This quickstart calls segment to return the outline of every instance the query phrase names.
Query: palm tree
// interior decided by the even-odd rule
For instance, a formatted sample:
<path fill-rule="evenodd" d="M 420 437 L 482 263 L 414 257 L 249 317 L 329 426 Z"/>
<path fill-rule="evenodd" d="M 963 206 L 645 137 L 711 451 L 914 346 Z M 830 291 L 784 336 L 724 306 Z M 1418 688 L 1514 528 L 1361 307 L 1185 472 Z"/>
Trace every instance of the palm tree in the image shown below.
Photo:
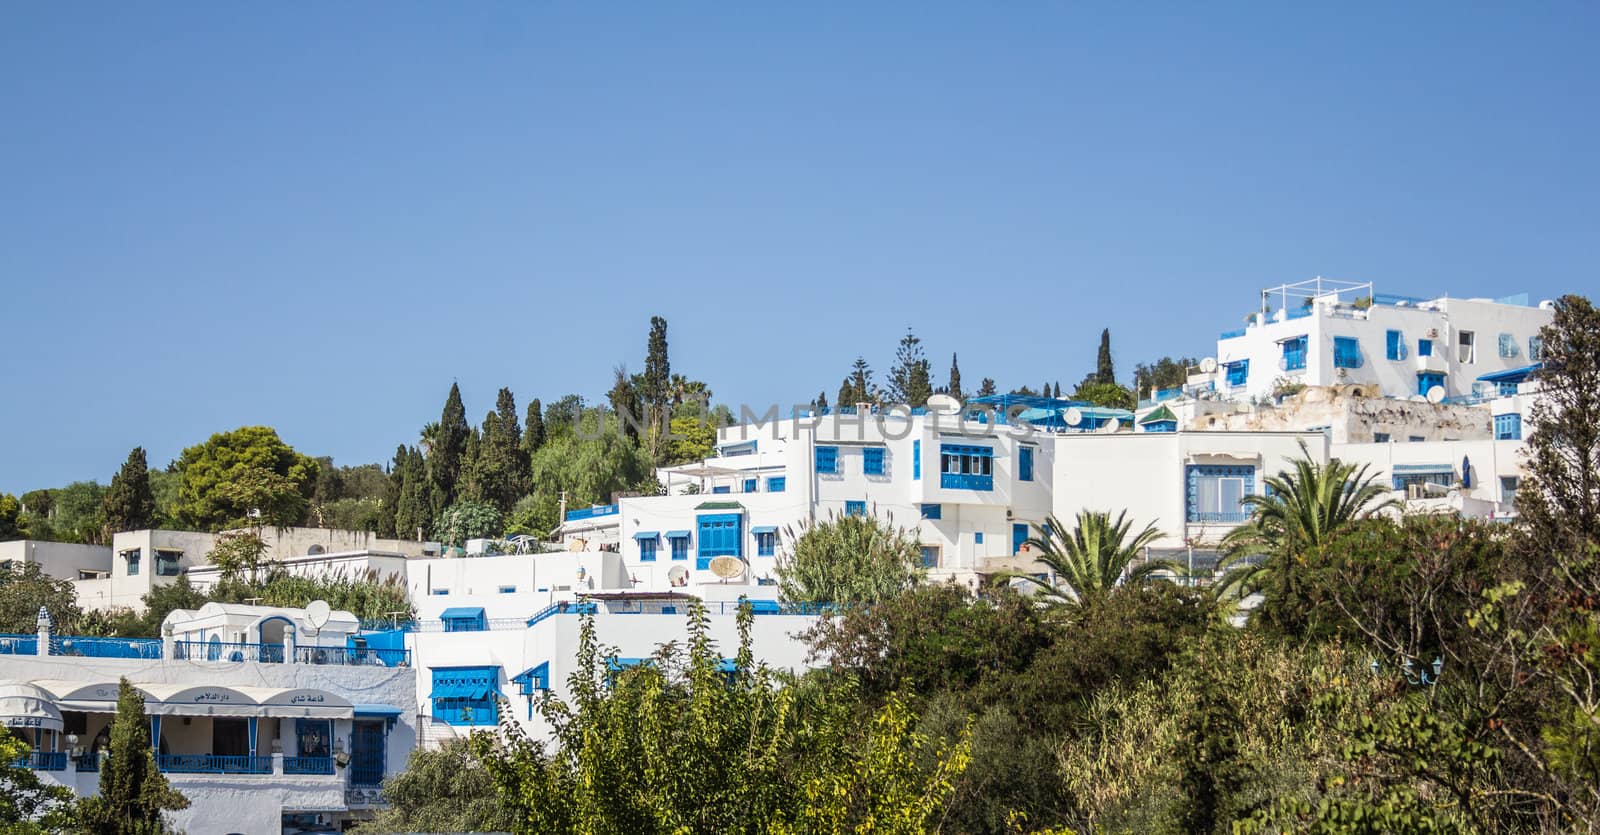
<path fill-rule="evenodd" d="M 1041 535 L 1028 540 L 1029 546 L 1039 550 L 1038 561 L 1049 567 L 1056 577 L 1055 584 L 1024 574 L 1010 575 L 1034 584 L 1047 594 L 1069 604 L 1082 605 L 1104 597 L 1119 583 L 1140 581 L 1159 570 L 1181 571 L 1180 566 L 1169 560 L 1149 560 L 1131 568 L 1149 544 L 1163 535 L 1153 524 L 1148 525 L 1130 540 L 1128 536 L 1132 523 L 1123 511 L 1113 521 L 1108 512 L 1086 511 L 1078 512 L 1075 528 L 1070 531 L 1052 514 L 1042 526 L 1035 525 Z"/>
<path fill-rule="evenodd" d="M 1292 462 L 1292 468 L 1264 479 L 1267 494 L 1246 496 L 1241 503 L 1252 514 L 1249 521 L 1222 538 L 1225 555 L 1217 567 L 1225 572 L 1216 587 L 1218 599 L 1237 599 L 1259 592 L 1273 594 L 1280 603 L 1294 599 L 1299 590 L 1300 569 L 1310 557 L 1360 521 L 1399 504 L 1366 465 L 1359 467 L 1334 459 L 1323 465 L 1312 459 L 1305 443 L 1301 443 L 1302 456 Z"/>

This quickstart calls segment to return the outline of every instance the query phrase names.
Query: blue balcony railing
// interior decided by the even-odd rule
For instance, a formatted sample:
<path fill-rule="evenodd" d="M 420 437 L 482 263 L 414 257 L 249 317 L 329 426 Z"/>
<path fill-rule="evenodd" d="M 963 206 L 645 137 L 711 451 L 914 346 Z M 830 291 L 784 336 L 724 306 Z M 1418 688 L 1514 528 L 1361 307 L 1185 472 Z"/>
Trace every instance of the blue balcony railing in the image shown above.
<path fill-rule="evenodd" d="M 175 641 L 173 651 L 173 660 L 195 660 L 233 662 L 281 663 L 285 660 L 284 644 L 267 644 L 226 642 Z"/>
<path fill-rule="evenodd" d="M 1247 331 L 1244 327 L 1223 332 L 1219 336 L 1219 340 L 1226 340 L 1241 337 L 1245 335 Z"/>
<path fill-rule="evenodd" d="M 319 647 L 295 647 L 294 659 L 296 663 L 318 665 L 410 667 L 410 650 L 395 648 L 373 648 Z"/>
<path fill-rule="evenodd" d="M 993 475 L 946 473 L 941 473 L 941 487 L 945 489 L 957 489 L 989 491 L 993 490 Z"/>
<path fill-rule="evenodd" d="M 0 655 L 37 655 L 37 636 L 33 635 L 13 634 L 0 634 Z"/>
<path fill-rule="evenodd" d="M 76 636 L 60 636 L 51 638 L 50 655 L 104 658 L 120 658 L 157 660 L 163 657 L 162 640 L 156 639 L 87 637 Z"/>
<path fill-rule="evenodd" d="M 575 509 L 568 511 L 565 516 L 565 521 L 575 521 L 604 516 L 616 515 L 619 511 L 619 506 L 614 504 Z"/>
<path fill-rule="evenodd" d="M 1238 512 L 1202 512 L 1189 514 L 1187 521 L 1191 523 L 1220 523 L 1224 524 L 1241 523 L 1248 521 L 1251 513 L 1240 511 Z"/>
<path fill-rule="evenodd" d="M 157 766 L 162 772 L 208 774 L 272 774 L 272 757 L 266 756 L 222 755 L 206 754 L 164 754 L 156 756 Z"/>
<path fill-rule="evenodd" d="M 55 752 L 33 751 L 15 762 L 16 766 L 35 770 L 48 771 L 62 771 L 66 769 L 67 757 L 66 752 Z"/>
<path fill-rule="evenodd" d="M 80 772 L 98 772 L 100 764 L 100 754 L 96 752 L 82 754 L 73 758 L 76 770 Z"/>
<path fill-rule="evenodd" d="M 283 773 L 287 775 L 330 775 L 334 773 L 334 765 L 331 757 L 323 756 L 285 756 L 283 760 Z"/>

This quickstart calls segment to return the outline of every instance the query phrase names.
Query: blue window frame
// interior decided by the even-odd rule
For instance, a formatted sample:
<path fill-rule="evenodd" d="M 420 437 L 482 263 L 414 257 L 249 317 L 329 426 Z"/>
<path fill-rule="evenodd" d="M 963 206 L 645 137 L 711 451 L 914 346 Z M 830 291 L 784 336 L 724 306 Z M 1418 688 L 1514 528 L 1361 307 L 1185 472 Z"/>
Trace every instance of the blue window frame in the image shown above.
<path fill-rule="evenodd" d="M 528 717 L 530 720 L 533 714 L 534 696 L 550 690 L 550 673 L 549 662 L 546 661 L 519 674 L 511 680 L 518 685 L 518 694 L 526 697 Z"/>
<path fill-rule="evenodd" d="M 1247 520 L 1248 513 L 1243 505 L 1244 498 L 1255 493 L 1255 468 L 1251 466 L 1213 465 L 1186 465 L 1186 489 L 1187 521 L 1191 523 L 1239 523 Z"/>
<path fill-rule="evenodd" d="M 1426 396 L 1431 387 L 1438 386 L 1443 387 L 1445 382 L 1445 374 L 1438 372 L 1419 372 L 1417 376 L 1418 382 L 1418 395 Z"/>
<path fill-rule="evenodd" d="M 1018 478 L 1022 481 L 1034 481 L 1034 448 L 1030 446 L 1020 446 L 1018 452 Z"/>
<path fill-rule="evenodd" d="M 916 438 L 913 442 L 912 464 L 913 470 L 913 480 L 921 480 L 921 440 Z"/>
<path fill-rule="evenodd" d="M 707 569 L 712 558 L 720 556 L 729 556 L 738 557 L 742 555 L 742 516 L 738 514 L 713 514 L 697 516 L 698 536 L 696 568 Z"/>
<path fill-rule="evenodd" d="M 1516 358 L 1520 353 L 1516 338 L 1511 333 L 1500 333 L 1498 336 L 1498 353 L 1501 358 Z"/>
<path fill-rule="evenodd" d="M 1334 337 L 1334 367 L 1354 369 L 1362 367 L 1362 359 L 1358 340 L 1353 337 Z"/>
<path fill-rule="evenodd" d="M 816 446 L 815 451 L 815 469 L 818 474 L 838 474 L 838 448 L 834 446 Z"/>
<path fill-rule="evenodd" d="M 670 555 L 672 560 L 687 560 L 688 556 L 688 550 L 689 540 L 687 536 L 685 537 L 673 538 L 669 540 L 670 548 Z"/>
<path fill-rule="evenodd" d="M 498 587 L 498 592 L 502 594 L 512 594 L 516 593 L 517 589 L 515 585 L 503 585 Z"/>
<path fill-rule="evenodd" d="M 938 567 L 940 548 L 937 546 L 921 546 L 921 563 L 924 568 L 934 568 Z"/>
<path fill-rule="evenodd" d="M 656 536 L 652 535 L 649 538 L 637 538 L 639 550 L 639 559 L 643 562 L 651 562 L 656 561 L 657 548 L 658 542 Z"/>
<path fill-rule="evenodd" d="M 486 627 L 486 621 L 484 611 L 481 607 L 453 607 L 443 611 L 440 616 L 444 632 L 467 632 L 484 631 Z"/>
<path fill-rule="evenodd" d="M 757 556 L 768 557 L 775 556 L 777 536 L 776 530 L 756 530 L 754 534 L 756 542 Z"/>
<path fill-rule="evenodd" d="M 1499 396 L 1505 397 L 1514 396 L 1519 393 L 1519 384 L 1515 382 L 1502 381 L 1497 384 L 1497 392 Z"/>
<path fill-rule="evenodd" d="M 1495 440 L 1522 440 L 1522 419 L 1520 413 L 1508 413 L 1494 416 Z"/>
<path fill-rule="evenodd" d="M 985 539 L 984 532 L 980 531 L 976 531 L 974 534 L 974 540 L 975 544 L 983 544 Z"/>
<path fill-rule="evenodd" d="M 140 572 L 140 565 L 142 554 L 142 550 L 137 548 L 121 552 L 127 564 L 127 576 L 137 576 Z"/>
<path fill-rule="evenodd" d="M 885 474 L 885 447 L 868 447 L 863 449 L 863 474 L 868 475 L 880 476 Z"/>
<path fill-rule="evenodd" d="M 1374 432 L 1373 439 L 1375 443 L 1389 443 L 1391 440 L 1391 433 Z"/>
<path fill-rule="evenodd" d="M 1403 333 L 1398 330 L 1386 330 L 1386 359 L 1393 361 L 1406 360 L 1406 348 Z"/>
<path fill-rule="evenodd" d="M 1542 336 L 1529 336 L 1528 343 L 1528 350 L 1527 357 L 1530 362 L 1538 362 L 1543 360 L 1543 347 Z"/>
<path fill-rule="evenodd" d="M 1509 502 L 1513 501 L 1521 479 L 1517 476 L 1501 476 L 1500 481 L 1503 502 Z"/>
<path fill-rule="evenodd" d="M 1419 357 L 1423 357 L 1432 356 L 1433 350 L 1433 343 L 1432 339 L 1422 338 L 1418 340 L 1418 348 L 1417 353 Z"/>
<path fill-rule="evenodd" d="M 921 518 L 925 519 L 936 520 L 942 519 L 942 504 L 932 503 L 925 503 L 920 505 Z"/>
<path fill-rule="evenodd" d="M 1304 370 L 1306 366 L 1307 344 L 1308 340 L 1306 336 L 1299 336 L 1282 341 L 1282 368 L 1287 371 Z"/>
<path fill-rule="evenodd" d="M 993 447 L 959 444 L 941 444 L 941 488 L 950 489 L 993 490 L 993 476 L 992 471 Z"/>
<path fill-rule="evenodd" d="M 864 516 L 866 513 L 866 504 L 864 500 L 847 500 L 845 504 L 845 516 Z"/>
<path fill-rule="evenodd" d="M 1226 383 L 1231 387 L 1239 387 L 1247 384 L 1249 371 L 1249 359 L 1224 363 L 1226 371 Z"/>
<path fill-rule="evenodd" d="M 758 486 L 758 480 L 755 478 L 749 478 L 744 480 L 742 490 L 745 493 L 753 493 L 757 492 Z"/>
<path fill-rule="evenodd" d="M 432 669 L 432 691 L 429 697 L 432 701 L 434 718 L 452 725 L 462 726 L 493 725 L 498 722 L 499 667 L 444 667 Z"/>
<path fill-rule="evenodd" d="M 714 486 L 712 490 L 713 494 L 731 494 L 731 485 L 721 485 L 719 486 Z"/>
<path fill-rule="evenodd" d="M 772 493 L 778 493 L 785 492 L 786 484 L 786 477 L 780 476 L 766 478 L 767 492 Z"/>
<path fill-rule="evenodd" d="M 1029 525 L 1025 523 L 1014 523 L 1012 540 L 1013 542 L 1013 554 L 1018 553 L 1029 537 Z"/>

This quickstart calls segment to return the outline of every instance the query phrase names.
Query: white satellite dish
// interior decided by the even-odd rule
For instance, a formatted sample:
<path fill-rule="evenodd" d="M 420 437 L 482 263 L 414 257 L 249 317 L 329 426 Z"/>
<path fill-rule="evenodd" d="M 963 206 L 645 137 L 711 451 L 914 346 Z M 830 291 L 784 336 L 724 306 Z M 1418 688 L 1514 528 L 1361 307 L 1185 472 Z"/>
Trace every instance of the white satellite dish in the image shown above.
<path fill-rule="evenodd" d="M 926 404 L 928 411 L 943 414 L 954 414 L 960 411 L 962 405 L 960 401 L 954 397 L 946 394 L 934 394 L 929 397 Z"/>
<path fill-rule="evenodd" d="M 689 573 L 687 569 L 683 565 L 672 566 L 668 574 L 669 583 L 673 586 L 683 586 L 687 584 Z"/>
<path fill-rule="evenodd" d="M 330 605 L 324 600 L 313 600 L 305 607 L 305 616 L 308 626 L 315 631 L 320 631 L 329 621 L 331 614 Z"/>
<path fill-rule="evenodd" d="M 736 579 L 744 574 L 746 569 L 745 563 L 740 558 L 729 556 L 719 556 L 712 559 L 709 564 L 709 568 L 714 575 L 724 580 Z"/>
<path fill-rule="evenodd" d="M 1098 434 L 1114 434 L 1120 430 L 1121 426 L 1119 421 L 1115 419 L 1109 420 L 1096 430 Z"/>
<path fill-rule="evenodd" d="M 1063 419 L 1066 424 L 1070 426 L 1077 426 L 1083 422 L 1084 415 L 1080 409 L 1076 407 L 1069 407 L 1063 414 Z"/>
<path fill-rule="evenodd" d="M 1212 357 L 1207 357 L 1202 359 L 1199 366 L 1202 373 L 1209 374 L 1214 372 L 1218 368 L 1217 360 Z"/>
<path fill-rule="evenodd" d="M 1446 391 L 1442 386 L 1434 385 L 1429 388 L 1426 394 L 1428 402 L 1436 404 L 1443 402 L 1446 397 Z"/>

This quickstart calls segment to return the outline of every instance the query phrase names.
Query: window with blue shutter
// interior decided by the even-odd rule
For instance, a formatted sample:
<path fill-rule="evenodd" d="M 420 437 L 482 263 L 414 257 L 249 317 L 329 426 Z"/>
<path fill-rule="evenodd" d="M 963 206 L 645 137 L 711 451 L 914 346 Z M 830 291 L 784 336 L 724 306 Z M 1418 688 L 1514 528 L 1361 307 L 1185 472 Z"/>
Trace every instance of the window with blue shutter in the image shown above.
<path fill-rule="evenodd" d="M 757 547 L 757 556 L 768 557 L 775 556 L 777 536 L 776 531 L 757 531 L 755 535 Z"/>
<path fill-rule="evenodd" d="M 742 517 L 738 514 L 717 514 L 697 516 L 698 530 L 697 557 L 697 569 L 708 569 L 711 558 L 721 556 L 741 557 L 742 527 Z"/>
<path fill-rule="evenodd" d="M 921 440 L 917 439 L 913 441 L 913 459 L 912 463 L 913 469 L 913 480 L 920 480 L 921 476 Z"/>
<path fill-rule="evenodd" d="M 960 444 L 941 444 L 941 488 L 952 489 L 993 490 L 992 468 L 993 452 L 992 447 Z"/>
<path fill-rule="evenodd" d="M 1386 330 L 1386 359 L 1393 361 L 1406 360 L 1406 350 L 1404 337 L 1402 332 L 1398 330 Z"/>
<path fill-rule="evenodd" d="M 1029 525 L 1025 523 L 1013 523 L 1013 554 L 1020 552 L 1023 546 L 1027 541 L 1029 537 Z"/>
<path fill-rule="evenodd" d="M 865 501 L 848 500 L 845 504 L 845 516 L 864 516 L 866 513 L 866 505 Z"/>
<path fill-rule="evenodd" d="M 882 476 L 885 471 L 885 447 L 868 447 L 863 449 L 863 471 L 865 475 Z"/>
<path fill-rule="evenodd" d="M 690 532 L 685 530 L 667 531 L 666 535 L 669 545 L 671 560 L 687 560 Z"/>
<path fill-rule="evenodd" d="M 1282 368 L 1289 371 L 1304 370 L 1306 365 L 1307 344 L 1308 340 L 1306 336 L 1300 336 L 1282 341 Z"/>
<path fill-rule="evenodd" d="M 494 725 L 498 722 L 499 667 L 444 667 L 431 669 L 432 690 L 429 696 L 433 706 L 433 717 L 448 724 L 472 726 Z"/>
<path fill-rule="evenodd" d="M 767 491 L 770 493 L 778 493 L 785 492 L 786 484 L 786 477 L 780 476 L 767 478 Z"/>
<path fill-rule="evenodd" d="M 1433 342 L 1431 339 L 1422 338 L 1418 340 L 1418 356 L 1423 357 L 1432 356 Z"/>
<path fill-rule="evenodd" d="M 443 611 L 440 617 L 444 632 L 453 632 L 483 631 L 487 628 L 484 610 L 480 607 L 453 607 Z"/>
<path fill-rule="evenodd" d="M 1238 387 L 1246 385 L 1248 379 L 1249 359 L 1227 362 L 1224 366 L 1226 370 L 1226 384 L 1232 387 Z"/>
<path fill-rule="evenodd" d="M 1033 481 L 1034 448 L 1029 446 L 1021 446 L 1019 450 L 1018 476 L 1020 481 Z"/>
<path fill-rule="evenodd" d="M 1443 387 L 1445 382 L 1445 374 L 1437 372 L 1419 372 L 1417 376 L 1418 380 L 1418 394 L 1425 397 L 1430 389 L 1435 386 Z"/>
<path fill-rule="evenodd" d="M 1500 358 L 1515 358 L 1520 354 L 1517 341 L 1513 335 L 1509 333 L 1502 333 L 1498 335 L 1498 350 Z"/>
<path fill-rule="evenodd" d="M 646 539 L 639 539 L 640 560 L 644 562 L 652 562 L 656 560 L 657 540 L 653 537 Z"/>
<path fill-rule="evenodd" d="M 1527 357 L 1530 362 L 1535 362 L 1542 361 L 1543 355 L 1543 346 L 1542 337 L 1537 335 L 1529 337 L 1528 342 L 1528 352 Z"/>
<path fill-rule="evenodd" d="M 838 474 L 838 448 L 834 446 L 816 446 L 815 451 L 815 469 L 818 474 Z"/>
<path fill-rule="evenodd" d="M 757 492 L 758 480 L 754 478 L 744 479 L 743 486 L 743 493 L 753 493 Z"/>
<path fill-rule="evenodd" d="M 1255 492 L 1255 468 L 1251 466 L 1213 465 L 1187 465 L 1186 470 L 1186 485 L 1187 521 L 1193 523 L 1237 523 L 1246 521 L 1249 515 L 1242 500 Z"/>
<path fill-rule="evenodd" d="M 1362 367 L 1362 362 L 1358 339 L 1351 337 L 1334 337 L 1334 367 L 1339 368 L 1353 369 Z"/>
<path fill-rule="evenodd" d="M 1494 416 L 1495 440 L 1522 440 L 1522 421 L 1520 413 L 1508 413 Z"/>
<path fill-rule="evenodd" d="M 938 520 L 942 519 L 942 504 L 932 503 L 925 503 L 920 505 L 921 515 L 922 519 Z"/>

